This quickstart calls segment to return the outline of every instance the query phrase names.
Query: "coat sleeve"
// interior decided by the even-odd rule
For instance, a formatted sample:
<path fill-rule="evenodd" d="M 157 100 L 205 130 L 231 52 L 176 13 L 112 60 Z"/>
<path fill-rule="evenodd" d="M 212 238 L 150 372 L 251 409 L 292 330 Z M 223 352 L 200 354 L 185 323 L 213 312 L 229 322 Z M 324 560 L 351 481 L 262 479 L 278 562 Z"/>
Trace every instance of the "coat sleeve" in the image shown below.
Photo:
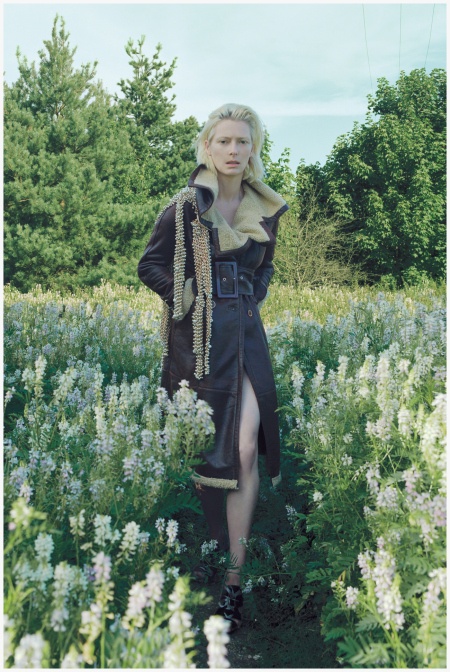
<path fill-rule="evenodd" d="M 138 264 L 137 272 L 141 281 L 160 296 L 170 307 L 173 307 L 174 287 L 173 265 L 175 249 L 175 212 L 176 206 L 174 205 L 165 211 L 156 224 L 144 253 Z"/>
<path fill-rule="evenodd" d="M 275 249 L 275 244 L 274 244 L 267 247 L 262 262 L 255 272 L 253 281 L 254 285 L 254 295 L 257 302 L 258 303 L 262 302 L 266 296 L 269 284 L 274 272 L 273 261 Z M 277 220 L 273 227 L 272 232 L 276 238 L 279 219 Z"/>

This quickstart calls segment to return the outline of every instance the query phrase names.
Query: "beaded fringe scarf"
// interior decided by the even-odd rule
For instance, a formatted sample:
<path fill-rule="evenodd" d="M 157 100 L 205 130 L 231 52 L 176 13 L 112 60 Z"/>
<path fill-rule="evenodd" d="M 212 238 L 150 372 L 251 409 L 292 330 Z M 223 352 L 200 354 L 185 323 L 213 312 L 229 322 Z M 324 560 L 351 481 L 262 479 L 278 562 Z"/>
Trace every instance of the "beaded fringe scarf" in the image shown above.
<path fill-rule="evenodd" d="M 185 282 L 185 266 L 186 254 L 183 211 L 185 203 L 190 203 L 194 208 L 196 217 L 192 223 L 193 231 L 193 255 L 198 293 L 195 299 L 194 311 L 192 319 L 193 325 L 193 351 L 196 357 L 195 377 L 200 380 L 209 373 L 209 352 L 211 345 L 212 303 L 212 282 L 209 231 L 200 221 L 197 208 L 196 191 L 193 187 L 186 187 L 174 196 L 158 217 L 157 222 L 170 207 L 176 204 L 175 223 L 175 250 L 173 267 L 174 281 L 174 305 L 172 319 L 177 320 L 183 319 L 182 299 Z M 169 339 L 172 311 L 164 301 L 161 323 L 160 335 L 163 348 L 163 357 L 168 355 L 169 349 Z M 205 308 L 206 310 L 206 327 L 205 324 Z"/>

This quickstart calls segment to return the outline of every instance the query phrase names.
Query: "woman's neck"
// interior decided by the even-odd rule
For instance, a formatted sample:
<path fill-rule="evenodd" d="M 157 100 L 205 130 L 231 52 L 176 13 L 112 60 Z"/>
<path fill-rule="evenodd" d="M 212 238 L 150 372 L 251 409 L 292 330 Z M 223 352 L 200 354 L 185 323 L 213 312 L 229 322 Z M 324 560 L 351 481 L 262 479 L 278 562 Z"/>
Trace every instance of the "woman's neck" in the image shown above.
<path fill-rule="evenodd" d="M 223 202 L 232 202 L 242 200 L 242 175 L 230 176 L 224 176 L 217 174 L 219 190 L 218 195 L 218 199 Z"/>

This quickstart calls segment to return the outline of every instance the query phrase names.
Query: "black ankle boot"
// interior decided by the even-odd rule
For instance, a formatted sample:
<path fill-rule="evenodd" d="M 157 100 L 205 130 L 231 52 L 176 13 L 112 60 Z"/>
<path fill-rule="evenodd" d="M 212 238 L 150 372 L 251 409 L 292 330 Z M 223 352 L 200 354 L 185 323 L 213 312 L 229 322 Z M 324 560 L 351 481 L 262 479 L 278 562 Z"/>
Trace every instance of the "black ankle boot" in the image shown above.
<path fill-rule="evenodd" d="M 220 615 L 230 623 L 229 633 L 232 633 L 239 629 L 242 624 L 242 619 L 241 610 L 243 606 L 243 595 L 240 587 L 233 585 L 225 585 L 223 588 L 218 607 L 216 611 L 216 615 Z"/>

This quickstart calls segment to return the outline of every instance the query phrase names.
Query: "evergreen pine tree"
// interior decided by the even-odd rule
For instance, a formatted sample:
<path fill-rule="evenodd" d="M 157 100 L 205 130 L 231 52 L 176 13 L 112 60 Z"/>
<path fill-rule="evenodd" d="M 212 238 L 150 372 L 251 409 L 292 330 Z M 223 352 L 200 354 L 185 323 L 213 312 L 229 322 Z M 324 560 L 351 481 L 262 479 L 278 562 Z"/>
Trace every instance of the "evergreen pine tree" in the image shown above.
<path fill-rule="evenodd" d="M 26 291 L 39 282 L 44 286 L 71 287 L 81 284 L 97 284 L 102 277 L 127 282 L 135 280 L 137 258 L 142 249 L 142 240 L 147 236 L 149 223 L 153 221 L 160 203 L 129 204 L 123 197 L 122 183 L 133 180 L 136 169 L 133 150 L 129 142 L 127 129 L 118 123 L 111 100 L 101 83 L 94 81 L 96 63 L 75 69 L 73 59 L 76 50 L 71 48 L 63 19 L 56 16 L 51 39 L 44 42 L 45 49 L 39 51 L 39 64 L 30 64 L 18 52 L 19 78 L 12 86 L 5 85 L 4 122 L 4 203 L 5 220 L 4 259 L 5 280 Z"/>
<path fill-rule="evenodd" d="M 126 46 L 126 52 L 130 59 L 133 75 L 132 79 L 120 80 L 119 85 L 123 97 L 115 96 L 116 108 L 127 128 L 136 161 L 139 166 L 139 172 L 129 190 L 138 202 L 163 193 L 171 195 L 185 185 L 190 174 L 195 167 L 195 156 L 192 146 L 195 136 L 200 130 L 197 120 L 192 116 L 182 121 L 174 122 L 172 118 L 175 112 L 174 95 L 169 97 L 167 93 L 173 86 L 172 78 L 176 64 L 176 59 L 168 66 L 160 59 L 161 44 L 157 45 L 151 60 L 142 52 L 145 39 L 143 35 L 136 44 L 130 39 Z"/>

